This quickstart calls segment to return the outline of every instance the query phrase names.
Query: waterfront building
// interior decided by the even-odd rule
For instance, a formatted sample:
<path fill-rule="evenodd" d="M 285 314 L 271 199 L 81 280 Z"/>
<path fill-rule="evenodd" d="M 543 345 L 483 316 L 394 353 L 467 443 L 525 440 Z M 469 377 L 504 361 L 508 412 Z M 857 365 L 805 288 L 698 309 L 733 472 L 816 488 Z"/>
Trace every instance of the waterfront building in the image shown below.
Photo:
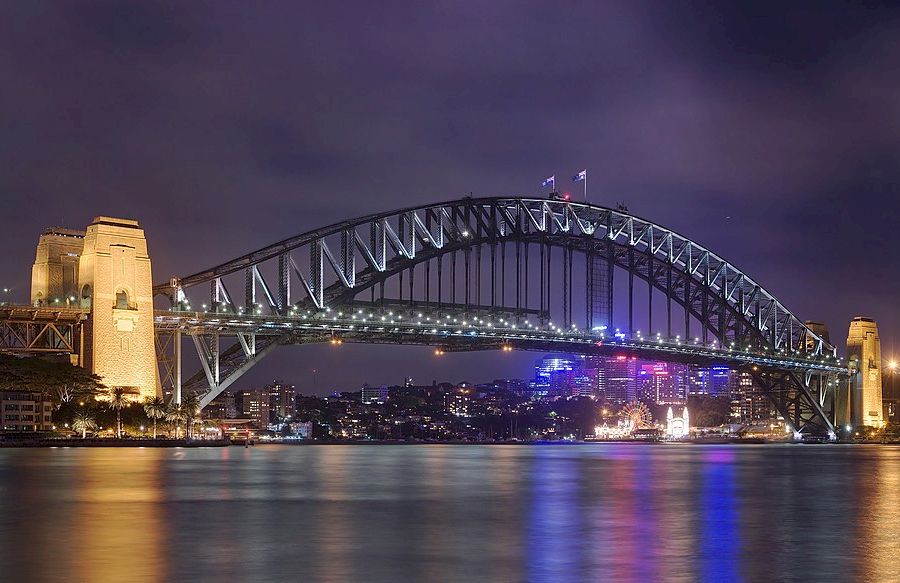
<path fill-rule="evenodd" d="M 48 431 L 52 429 L 52 402 L 49 397 L 40 392 L 18 391 L 0 391 L 0 428 L 4 431 Z"/>
<path fill-rule="evenodd" d="M 307 421 L 305 422 L 293 422 L 289 424 L 290 430 L 297 438 L 304 439 L 313 439 L 313 421 Z"/>
<path fill-rule="evenodd" d="M 677 439 L 689 435 L 689 431 L 690 427 L 689 422 L 689 414 L 687 406 L 683 408 L 681 416 L 677 417 L 674 416 L 672 407 L 670 406 L 667 412 L 667 424 L 666 435 L 671 438 Z"/>
<path fill-rule="evenodd" d="M 881 357 L 880 342 L 876 322 L 870 317 L 855 317 L 850 324 L 847 342 L 847 357 L 850 376 L 850 422 L 853 427 L 863 426 L 883 427 L 884 423 L 882 396 Z"/>

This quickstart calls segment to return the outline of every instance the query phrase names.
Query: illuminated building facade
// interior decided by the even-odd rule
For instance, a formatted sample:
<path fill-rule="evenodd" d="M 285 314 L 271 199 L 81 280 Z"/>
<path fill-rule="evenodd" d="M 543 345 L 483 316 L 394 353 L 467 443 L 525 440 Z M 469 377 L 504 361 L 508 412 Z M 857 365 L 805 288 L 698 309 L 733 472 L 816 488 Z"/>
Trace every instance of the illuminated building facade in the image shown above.
<path fill-rule="evenodd" d="M 12 391 L 0 391 L 0 430 L 7 431 L 48 431 L 52 429 L 52 402 L 49 398 L 38 392 Z"/>
<path fill-rule="evenodd" d="M 464 389 L 445 395 L 445 407 L 446 411 L 455 416 L 460 417 L 466 417 L 470 416 L 471 398 L 468 391 Z"/>
<path fill-rule="evenodd" d="M 689 422 L 689 416 L 688 407 L 683 407 L 681 417 L 676 417 L 674 416 L 672 407 L 670 406 L 667 412 L 667 424 L 666 435 L 671 438 L 676 439 L 688 436 L 690 427 Z"/>
<path fill-rule="evenodd" d="M 636 358 L 623 355 L 619 355 L 607 360 L 606 389 L 606 398 L 612 403 L 622 404 L 635 400 L 637 396 L 637 378 L 638 362 Z"/>
<path fill-rule="evenodd" d="M 387 386 L 375 387 L 371 387 L 367 385 L 364 385 L 361 390 L 361 402 L 365 404 L 384 404 L 388 399 L 389 392 Z"/>
<path fill-rule="evenodd" d="M 236 404 L 235 393 L 229 390 L 225 390 L 208 404 L 202 411 L 202 417 L 209 419 L 233 419 L 238 416 Z"/>
<path fill-rule="evenodd" d="M 276 381 L 264 387 L 269 392 L 270 402 L 270 411 L 274 414 L 277 419 L 287 419 L 293 417 L 295 413 L 295 408 L 296 390 L 295 386 Z"/>
<path fill-rule="evenodd" d="M 851 321 L 847 341 L 847 357 L 850 374 L 850 422 L 853 427 L 863 426 L 883 427 L 884 423 L 882 396 L 881 357 L 880 342 L 876 322 L 870 317 L 856 317 Z"/>
<path fill-rule="evenodd" d="M 255 427 L 259 429 L 267 429 L 270 419 L 270 397 L 268 389 L 251 389 L 236 393 L 236 404 L 242 417 L 252 419 Z"/>

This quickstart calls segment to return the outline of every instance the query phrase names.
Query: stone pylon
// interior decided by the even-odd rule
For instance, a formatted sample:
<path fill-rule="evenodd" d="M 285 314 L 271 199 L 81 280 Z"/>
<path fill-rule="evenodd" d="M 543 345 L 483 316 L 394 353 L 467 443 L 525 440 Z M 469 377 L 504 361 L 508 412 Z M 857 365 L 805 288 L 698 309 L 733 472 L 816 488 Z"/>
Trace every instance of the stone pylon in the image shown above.
<path fill-rule="evenodd" d="M 847 343 L 847 356 L 850 375 L 849 387 L 850 397 L 850 420 L 853 427 L 865 426 L 884 427 L 884 420 L 882 398 L 881 361 L 880 342 L 876 323 L 873 319 L 865 317 L 855 317 L 850 324 Z"/>
<path fill-rule="evenodd" d="M 155 349 L 151 262 L 148 253 L 146 238 L 137 221 L 101 216 L 96 218 L 87 228 L 78 269 L 80 294 L 91 310 L 86 329 L 85 367 L 101 376 L 108 387 L 126 387 L 134 391 L 134 400 L 156 395 L 158 390 L 158 373 Z"/>

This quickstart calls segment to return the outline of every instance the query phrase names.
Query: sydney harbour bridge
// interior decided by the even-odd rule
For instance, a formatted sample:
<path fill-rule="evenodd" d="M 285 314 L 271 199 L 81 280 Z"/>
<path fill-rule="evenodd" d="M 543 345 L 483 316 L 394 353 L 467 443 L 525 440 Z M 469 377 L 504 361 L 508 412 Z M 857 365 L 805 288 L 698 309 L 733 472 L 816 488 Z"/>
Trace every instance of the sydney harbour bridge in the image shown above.
<path fill-rule="evenodd" d="M 205 270 L 153 286 L 155 347 L 161 385 L 179 401 L 187 392 L 197 394 L 205 406 L 280 345 L 318 343 L 367 343 L 427 345 L 437 352 L 522 349 L 600 355 L 622 354 L 701 365 L 721 364 L 749 373 L 798 436 L 835 439 L 835 391 L 848 372 L 832 345 L 807 326 L 762 285 L 711 250 L 663 226 L 618 209 L 559 199 L 509 197 L 469 198 L 381 213 L 344 221 L 295 236 Z M 55 333 L 39 325 L 32 334 L 49 336 L 31 347 L 55 341 L 57 351 L 75 350 L 76 339 L 60 325 Z M 17 321 L 13 309 L 0 316 L 7 329 Z M 69 317 L 79 309 L 57 309 L 57 317 Z M 52 317 L 33 307 L 33 321 Z"/>

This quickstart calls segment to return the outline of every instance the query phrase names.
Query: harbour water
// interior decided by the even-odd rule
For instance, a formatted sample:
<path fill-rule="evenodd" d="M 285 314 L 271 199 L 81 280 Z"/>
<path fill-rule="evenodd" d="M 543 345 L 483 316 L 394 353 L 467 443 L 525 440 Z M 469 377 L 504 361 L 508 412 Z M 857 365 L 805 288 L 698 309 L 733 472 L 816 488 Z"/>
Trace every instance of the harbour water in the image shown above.
<path fill-rule="evenodd" d="M 900 581 L 900 448 L 889 446 L 744 445 L 740 446 L 582 444 L 513 446 L 431 445 L 265 446 L 197 449 L 58 448 L 54 449 L 0 449 L 0 563 L 3 581 L 631 581 Z"/>

